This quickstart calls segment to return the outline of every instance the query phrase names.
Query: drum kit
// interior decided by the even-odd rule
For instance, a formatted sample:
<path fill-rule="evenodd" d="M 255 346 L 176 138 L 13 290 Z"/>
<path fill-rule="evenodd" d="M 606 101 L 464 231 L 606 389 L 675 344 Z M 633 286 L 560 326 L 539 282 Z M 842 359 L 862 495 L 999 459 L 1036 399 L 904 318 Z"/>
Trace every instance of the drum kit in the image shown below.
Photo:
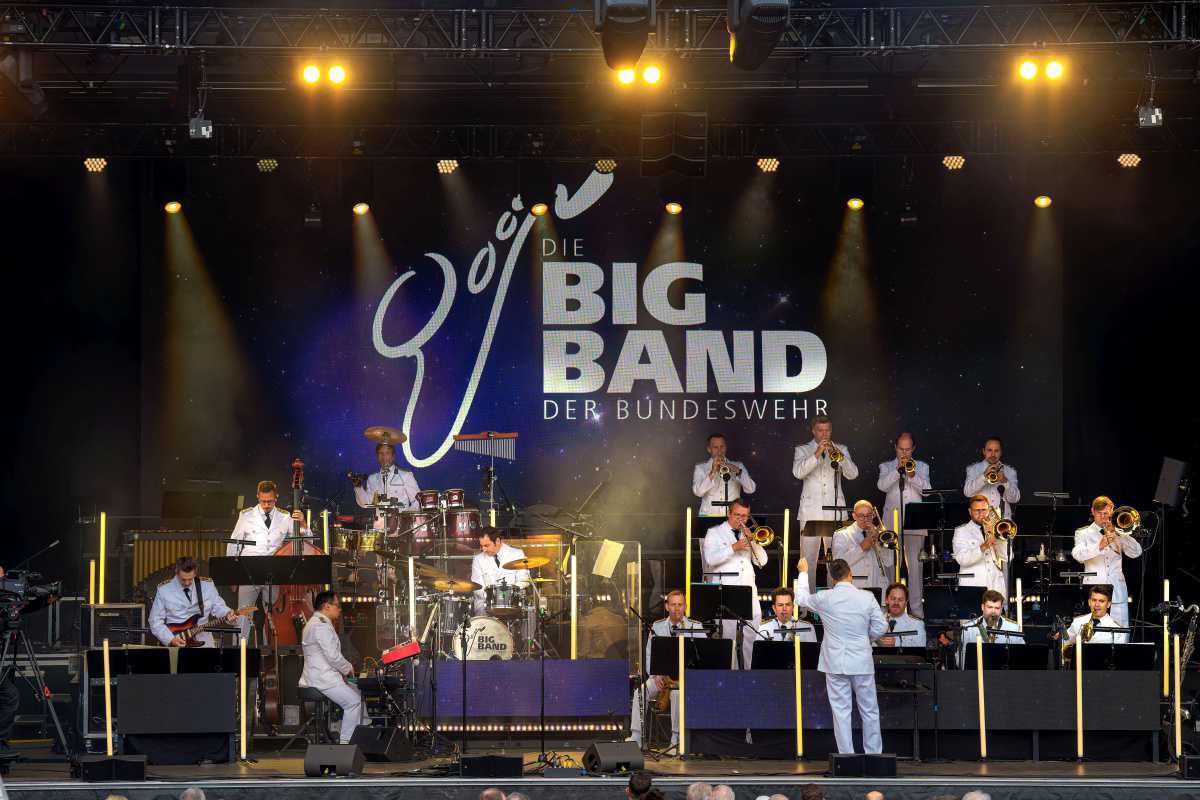
<path fill-rule="evenodd" d="M 485 587 L 462 577 L 462 561 L 478 551 L 478 535 L 482 526 L 480 509 L 467 507 L 464 489 L 424 490 L 416 492 L 414 509 L 387 495 L 385 487 L 366 505 L 375 513 L 375 528 L 360 530 L 334 527 L 333 544 L 338 583 L 358 595 L 376 595 L 380 608 L 376 638 L 381 652 L 417 635 L 401 622 L 407 602 L 407 561 L 412 557 L 418 602 L 428 611 L 420 641 L 443 658 L 464 659 L 479 660 L 530 658 L 539 656 L 537 613 L 544 606 L 535 585 L 543 579 L 533 578 L 528 586 L 501 583 L 487 587 L 478 601 L 475 593 Z M 399 429 L 374 425 L 363 432 L 368 441 L 397 445 L 407 440 Z M 529 557 L 502 564 L 504 570 L 536 570 L 551 563 L 548 557 Z M 359 486 L 367 475 L 350 475 Z"/>

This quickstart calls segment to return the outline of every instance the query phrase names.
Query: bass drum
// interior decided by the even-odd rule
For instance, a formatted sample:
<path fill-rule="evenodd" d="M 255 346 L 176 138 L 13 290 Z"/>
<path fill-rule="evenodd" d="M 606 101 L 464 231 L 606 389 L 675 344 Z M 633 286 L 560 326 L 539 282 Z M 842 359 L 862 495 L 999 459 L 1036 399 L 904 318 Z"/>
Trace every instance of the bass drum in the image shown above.
<path fill-rule="evenodd" d="M 513 656 L 513 638 L 507 626 L 499 620 L 488 616 L 478 616 L 471 619 L 467 626 L 466 638 L 467 654 L 466 660 L 511 660 Z M 453 643 L 453 654 L 455 659 L 462 660 L 462 643 L 461 630 L 455 632 Z"/>

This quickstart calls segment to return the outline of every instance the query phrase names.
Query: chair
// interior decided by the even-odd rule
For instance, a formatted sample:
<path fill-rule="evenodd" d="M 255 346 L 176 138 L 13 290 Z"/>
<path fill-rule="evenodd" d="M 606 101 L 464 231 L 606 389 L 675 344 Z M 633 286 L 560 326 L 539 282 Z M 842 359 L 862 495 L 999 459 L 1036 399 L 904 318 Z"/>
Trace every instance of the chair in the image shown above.
<path fill-rule="evenodd" d="M 302 738 L 310 744 L 337 744 L 329 734 L 332 710 L 335 704 L 318 689 L 311 687 L 298 687 L 298 695 L 302 705 L 308 713 L 303 726 L 280 748 L 279 753 L 286 751 L 298 739 Z"/>

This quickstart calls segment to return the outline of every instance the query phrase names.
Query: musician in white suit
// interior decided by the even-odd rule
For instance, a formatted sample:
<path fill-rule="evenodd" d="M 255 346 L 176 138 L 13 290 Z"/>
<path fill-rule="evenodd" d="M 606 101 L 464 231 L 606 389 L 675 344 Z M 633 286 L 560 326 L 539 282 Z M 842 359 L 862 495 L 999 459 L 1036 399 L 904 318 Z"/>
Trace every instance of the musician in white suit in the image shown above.
<path fill-rule="evenodd" d="M 1087 623 L 1092 623 L 1092 634 L 1085 644 L 1099 643 L 1104 644 L 1123 644 L 1128 642 L 1128 633 L 1103 632 L 1102 628 L 1121 628 L 1129 626 L 1120 623 L 1109 613 L 1112 602 L 1113 588 L 1107 585 L 1093 584 L 1090 588 L 1088 601 L 1089 613 L 1074 618 L 1067 632 L 1067 645 L 1073 644 Z"/>
<path fill-rule="evenodd" d="M 302 636 L 304 666 L 299 681 L 299 687 L 315 688 L 343 709 L 339 738 L 340 744 L 348 744 L 357 726 L 365 723 L 365 708 L 358 688 L 346 682 L 345 678 L 353 675 L 353 666 L 342 654 L 340 640 L 334 624 L 342 612 L 336 593 L 322 590 L 314 599 L 315 612 L 305 624 Z"/>
<path fill-rule="evenodd" d="M 165 646 L 183 647 L 189 643 L 183 636 L 172 633 L 167 625 L 184 623 L 196 616 L 200 616 L 197 624 L 204 624 L 210 619 L 222 618 L 231 625 L 237 620 L 237 614 L 224 603 L 211 579 L 197 577 L 197 564 L 191 556 L 180 556 L 175 563 L 175 575 L 158 586 L 147 623 L 155 637 Z M 208 631 L 202 631 L 194 635 L 194 640 L 201 643 L 203 647 L 215 647 L 212 637 Z"/>
<path fill-rule="evenodd" d="M 878 490 L 884 493 L 883 519 L 884 525 L 890 527 L 898 514 L 903 517 L 903 505 L 923 500 L 923 491 L 931 488 L 930 468 L 926 462 L 915 459 L 915 443 L 911 433 L 903 432 L 897 438 L 894 444 L 896 458 L 879 464 Z M 919 559 L 926 542 L 928 529 L 912 529 L 905 518 L 903 536 L 905 560 L 908 570 L 908 579 L 911 590 L 910 600 L 912 610 L 920 616 L 923 608 L 923 562 Z M 915 469 L 911 476 L 906 472 L 903 463 L 912 460 Z M 903 498 L 900 487 L 902 476 L 904 480 Z"/>
<path fill-rule="evenodd" d="M 816 560 L 822 544 L 828 549 L 834 532 L 846 518 L 841 510 L 826 510 L 822 506 L 845 506 L 846 496 L 842 481 L 857 479 L 859 471 L 846 447 L 832 440 L 833 425 L 829 417 L 820 414 L 812 419 L 811 428 L 813 439 L 808 443 L 795 447 L 793 463 L 793 476 L 803 482 L 802 493 L 797 519 L 800 530 L 802 555 L 814 566 L 808 579 L 810 592 L 815 591 L 816 571 Z"/>
<path fill-rule="evenodd" d="M 350 477 L 354 485 L 355 500 L 359 507 L 366 508 L 374 505 L 376 496 L 383 495 L 400 503 L 402 509 L 412 509 L 417 507 L 417 494 L 420 490 L 413 473 L 402 469 L 395 464 L 395 447 L 388 443 L 378 443 L 376 447 L 376 455 L 379 466 L 379 470 L 366 476 L 365 481 L 357 476 Z M 386 527 L 386 514 L 377 511 L 374 527 L 381 530 Z"/>
<path fill-rule="evenodd" d="M 907 585 L 901 583 L 894 583 L 887 587 L 884 597 L 885 618 L 889 632 L 873 643 L 877 647 L 894 647 L 926 649 L 927 637 L 923 619 L 909 613 L 909 597 Z M 893 632 L 912 632 L 908 635 L 892 635 Z"/>
<path fill-rule="evenodd" d="M 1024 644 L 1024 638 L 1020 634 L 1020 628 L 1016 622 L 1002 615 L 1005 599 L 998 591 L 988 589 L 981 596 L 981 616 L 962 622 L 958 660 L 960 666 L 966 665 L 965 650 L 968 645 L 973 645 L 982 636 L 986 636 L 985 643 L 1008 644 Z"/>
<path fill-rule="evenodd" d="M 818 613 L 824 624 L 818 670 L 825 673 L 827 693 L 832 711 L 835 736 L 839 753 L 853 753 L 852 715 L 853 703 L 857 703 L 863 730 L 863 744 L 865 753 L 882 753 L 882 742 L 871 643 L 887 632 L 887 624 L 882 611 L 873 594 L 853 586 L 851 568 L 844 560 L 836 559 L 829 564 L 829 572 L 835 582 L 831 590 L 810 595 L 806 579 L 808 561 L 802 557 L 798 562 L 797 603 Z"/>
<path fill-rule="evenodd" d="M 721 434 L 711 434 L 708 440 L 706 449 L 710 456 L 708 460 L 694 465 L 692 487 L 693 494 L 701 500 L 699 512 L 700 516 L 726 516 L 727 506 L 714 505 L 715 502 L 732 501 L 738 499 L 744 494 L 753 494 L 756 490 L 756 485 L 743 463 L 727 459 L 727 446 L 725 437 Z M 722 466 L 728 468 L 728 481 L 722 475 Z M 726 498 L 726 486 L 728 493 Z"/>
<path fill-rule="evenodd" d="M 1117 627 L 1129 627 L 1129 593 L 1123 571 L 1123 557 L 1138 558 L 1142 553 L 1142 547 L 1134 536 L 1118 534 L 1112 522 L 1113 501 L 1105 496 L 1098 496 L 1091 505 L 1092 523 L 1075 531 L 1072 557 L 1083 565 L 1083 572 L 1096 573 L 1083 578 L 1083 584 L 1109 584 L 1112 588 L 1110 616 L 1117 622 Z"/>
<path fill-rule="evenodd" d="M 1017 472 L 1012 466 L 1002 463 L 1003 445 L 999 437 L 992 436 L 986 440 L 981 451 L 983 459 L 966 467 L 964 486 L 964 495 L 969 498 L 979 495 L 984 496 L 992 506 L 996 507 L 1004 518 L 1012 518 L 1012 505 L 1018 503 L 1021 497 Z M 988 469 L 999 466 L 999 481 L 994 484 L 988 482 L 987 477 Z"/>
<path fill-rule="evenodd" d="M 299 521 L 303 537 L 312 535 L 305 522 L 303 513 L 297 509 L 291 512 L 276 507 L 278 496 L 276 484 L 270 480 L 259 481 L 256 492 L 257 504 L 241 512 L 230 538 L 239 541 L 228 543 L 227 556 L 259 556 L 274 555 L 293 532 L 295 522 Z M 256 605 L 260 596 L 264 597 L 264 612 L 275 599 L 276 587 L 272 587 L 268 598 L 267 586 L 238 586 L 237 607 L 242 608 Z M 241 617 L 239 624 L 243 636 L 248 636 L 252 623 L 251 617 Z"/>
<path fill-rule="evenodd" d="M 772 608 L 774 617 L 759 627 L 759 640 L 790 642 L 797 638 L 802 642 L 817 643 L 818 637 L 806 611 L 798 618 L 794 612 L 795 606 L 795 593 L 787 587 L 781 587 L 774 590 Z"/>
<path fill-rule="evenodd" d="M 477 532 L 481 551 L 473 557 L 471 571 L 471 581 L 478 584 L 482 587 L 474 592 L 473 607 L 475 615 L 486 614 L 488 588 L 502 583 L 508 586 L 526 588 L 530 586 L 530 573 L 528 569 L 505 569 L 503 565 L 526 558 L 524 551 L 505 542 L 501 530 L 493 527 L 484 527 Z"/>
<path fill-rule="evenodd" d="M 860 588 L 874 588 L 881 591 L 891 583 L 894 575 L 895 551 L 885 547 L 879 542 L 884 530 L 875 525 L 876 510 L 869 501 L 859 500 L 854 504 L 851 524 L 834 532 L 832 548 L 834 558 L 845 560 L 851 567 L 854 585 Z"/>
<path fill-rule="evenodd" d="M 1009 543 L 996 538 L 992 533 L 986 533 L 983 526 L 988 517 L 990 507 L 986 497 L 979 494 L 970 500 L 969 509 L 971 520 L 955 529 L 952 542 L 953 555 L 960 568 L 959 586 L 985 586 L 1007 597 L 1006 567 L 1009 559 Z"/>
<path fill-rule="evenodd" d="M 678 748 L 679 724 L 678 690 L 671 685 L 669 676 L 649 674 L 651 663 L 652 642 L 655 637 L 671 638 L 678 635 L 690 638 L 703 638 L 707 635 L 702 624 L 685 617 L 686 597 L 683 591 L 675 589 L 669 592 L 663 601 L 669 617 L 655 621 L 647 638 L 645 650 L 645 668 L 649 677 L 643 687 L 647 693 L 647 701 L 654 703 L 664 691 L 668 691 L 672 733 L 670 747 Z M 627 740 L 642 745 L 643 686 L 634 691 L 631 713 L 631 735 Z"/>
<path fill-rule="evenodd" d="M 743 644 L 741 652 L 742 668 L 750 669 L 754 642 L 762 618 L 754 568 L 764 566 L 768 559 L 764 549 L 750 538 L 747 524 L 751 508 L 743 498 L 729 507 L 726 521 L 710 529 L 704 537 L 702 547 L 702 560 L 705 582 L 731 585 L 750 586 L 752 596 L 751 617 L 747 622 L 751 630 L 743 630 Z M 740 620 L 724 619 L 722 623 L 722 637 L 736 641 Z"/>

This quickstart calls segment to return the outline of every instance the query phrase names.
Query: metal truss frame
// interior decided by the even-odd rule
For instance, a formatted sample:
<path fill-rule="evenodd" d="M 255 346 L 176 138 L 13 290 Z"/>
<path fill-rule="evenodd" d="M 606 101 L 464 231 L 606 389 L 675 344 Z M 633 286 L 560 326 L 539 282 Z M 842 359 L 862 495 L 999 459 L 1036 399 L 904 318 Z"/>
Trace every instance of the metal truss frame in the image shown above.
<path fill-rule="evenodd" d="M 296 125 L 215 123 L 212 140 L 190 140 L 186 124 L 73 124 L 32 122 L 0 124 L 0 158 L 55 158 L 101 156 L 111 159 L 194 158 L 206 159 L 450 159 L 479 160 L 547 159 L 565 162 L 587 162 L 603 156 L 627 163 L 641 159 L 641 139 L 630 125 L 530 124 L 476 124 Z M 1028 123 L 1012 120 L 881 123 L 827 123 L 781 124 L 716 123 L 708 126 L 708 158 L 714 161 L 772 156 L 783 159 L 840 158 L 940 157 L 944 155 L 985 156 L 1200 151 L 1200 116 L 1168 117 L 1163 127 L 1141 130 L 1131 118 L 1082 123 L 1051 133 L 1030 130 Z"/>
<path fill-rule="evenodd" d="M 0 46 L 66 51 L 102 50 L 166 54 L 219 51 L 298 54 L 325 52 L 387 55 L 404 52 L 436 57 L 499 57 L 532 54 L 597 57 L 602 54 L 588 2 L 569 10 L 487 9 L 320 9 L 184 7 L 160 5 L 0 4 Z M 1005 5 L 929 5 L 884 3 L 880 8 L 818 8 L 796 5 L 774 57 L 781 58 L 817 52 L 865 53 L 941 50 L 969 51 L 1044 48 L 1101 49 L 1116 46 L 1194 46 L 1200 43 L 1200 0 L 1155 0 L 1148 2 L 1033 3 Z M 649 51 L 693 58 L 727 58 L 728 38 L 724 8 L 660 6 L 657 26 L 650 39 Z"/>

